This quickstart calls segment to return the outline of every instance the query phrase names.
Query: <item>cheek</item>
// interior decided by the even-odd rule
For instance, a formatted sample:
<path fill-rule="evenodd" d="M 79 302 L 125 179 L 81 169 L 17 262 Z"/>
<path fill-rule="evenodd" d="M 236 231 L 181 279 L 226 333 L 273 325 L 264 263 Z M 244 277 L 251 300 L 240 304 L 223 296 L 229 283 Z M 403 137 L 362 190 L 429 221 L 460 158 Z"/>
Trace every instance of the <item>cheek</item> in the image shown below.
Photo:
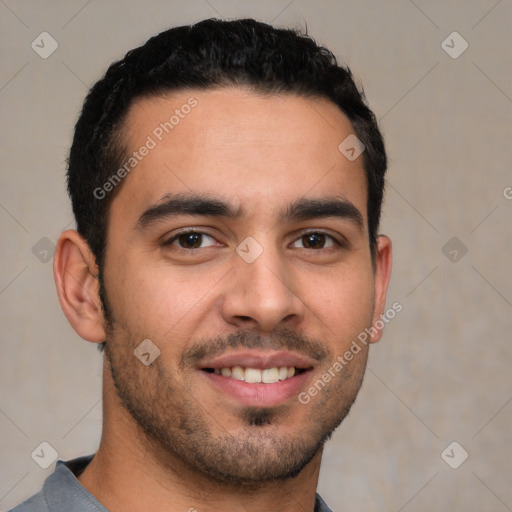
<path fill-rule="evenodd" d="M 207 271 L 185 267 L 172 268 L 164 262 L 151 266 L 141 261 L 125 264 L 122 272 L 118 272 L 114 279 L 117 284 L 112 287 L 115 291 L 112 297 L 112 305 L 117 314 L 116 319 L 123 319 L 127 325 L 137 325 L 156 339 L 161 339 L 167 335 L 177 336 L 191 325 L 197 327 L 199 319 L 214 307 L 213 300 L 216 288 L 220 286 L 221 279 L 226 270 L 219 269 Z"/>
<path fill-rule="evenodd" d="M 351 339 L 361 332 L 371 324 L 373 313 L 374 292 L 372 274 L 369 272 L 347 267 L 346 270 L 338 272 L 322 282 L 322 285 L 318 287 L 309 285 L 310 290 L 308 293 L 309 299 L 305 301 L 318 317 L 324 325 L 328 327 L 328 334 L 349 343 Z"/>

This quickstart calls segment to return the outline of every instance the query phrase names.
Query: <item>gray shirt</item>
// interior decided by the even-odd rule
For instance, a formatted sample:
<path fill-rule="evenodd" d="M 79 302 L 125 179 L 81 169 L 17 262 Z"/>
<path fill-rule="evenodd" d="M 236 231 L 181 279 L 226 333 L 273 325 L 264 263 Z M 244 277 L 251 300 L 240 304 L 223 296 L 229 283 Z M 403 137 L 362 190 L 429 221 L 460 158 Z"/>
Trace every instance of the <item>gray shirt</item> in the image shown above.
<path fill-rule="evenodd" d="M 10 511 L 12 512 L 109 512 L 106 508 L 91 494 L 81 485 L 76 476 L 80 474 L 91 460 L 93 456 L 79 458 L 66 462 L 58 460 L 55 471 L 45 480 L 42 490 Z M 333 512 L 317 493 L 314 512 Z"/>

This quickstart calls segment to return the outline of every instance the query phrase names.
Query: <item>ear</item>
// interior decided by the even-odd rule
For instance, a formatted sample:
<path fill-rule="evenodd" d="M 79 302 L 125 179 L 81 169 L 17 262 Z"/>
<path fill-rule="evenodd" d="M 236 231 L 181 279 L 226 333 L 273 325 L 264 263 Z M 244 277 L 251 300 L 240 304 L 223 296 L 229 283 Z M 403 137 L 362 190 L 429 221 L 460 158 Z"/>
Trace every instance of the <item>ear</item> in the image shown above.
<path fill-rule="evenodd" d="M 380 340 L 383 326 L 378 326 L 383 323 L 380 316 L 384 314 L 388 287 L 391 275 L 392 261 L 392 244 L 390 239 L 384 235 L 379 235 L 378 242 L 377 253 L 375 256 L 375 262 L 374 279 L 375 285 L 374 308 L 370 342 L 374 343 Z"/>
<path fill-rule="evenodd" d="M 88 243 L 74 230 L 67 230 L 60 235 L 55 252 L 53 271 L 60 304 L 65 315 L 73 328 L 83 339 L 97 343 L 105 341 L 104 319 L 99 294 L 98 268 L 93 254 L 90 249 Z"/>

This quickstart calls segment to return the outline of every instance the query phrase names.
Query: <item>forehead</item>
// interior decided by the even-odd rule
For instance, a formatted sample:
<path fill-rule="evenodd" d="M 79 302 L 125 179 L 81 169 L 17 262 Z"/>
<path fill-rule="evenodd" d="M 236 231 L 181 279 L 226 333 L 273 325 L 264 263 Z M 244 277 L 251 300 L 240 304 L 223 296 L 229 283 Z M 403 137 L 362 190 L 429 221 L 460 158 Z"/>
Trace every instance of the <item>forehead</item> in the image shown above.
<path fill-rule="evenodd" d="M 141 210 L 169 193 L 209 193 L 240 205 L 255 205 L 265 197 L 274 201 L 290 201 L 303 196 L 342 195 L 358 205 L 363 214 L 366 209 L 366 185 L 362 156 L 351 162 L 337 149 L 341 142 L 353 132 L 352 124 L 336 105 L 327 99 L 296 96 L 291 94 L 265 95 L 238 88 L 224 88 L 216 90 L 185 90 L 169 94 L 138 99 L 130 108 L 121 133 L 125 148 L 125 163 L 131 160 L 122 189 L 113 202 Z"/>

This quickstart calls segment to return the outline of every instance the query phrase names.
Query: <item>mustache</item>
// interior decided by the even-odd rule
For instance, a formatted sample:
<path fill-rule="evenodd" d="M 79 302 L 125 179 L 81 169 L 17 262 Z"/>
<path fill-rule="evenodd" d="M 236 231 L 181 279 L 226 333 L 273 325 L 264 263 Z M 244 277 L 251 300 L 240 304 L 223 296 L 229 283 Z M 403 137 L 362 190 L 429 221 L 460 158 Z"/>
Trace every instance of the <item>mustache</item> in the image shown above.
<path fill-rule="evenodd" d="M 310 337 L 304 334 L 287 329 L 278 329 L 266 337 L 255 331 L 239 331 L 231 333 L 225 336 L 219 336 L 195 342 L 181 357 L 180 366 L 194 365 L 206 358 L 212 358 L 222 354 L 231 349 L 254 349 L 287 350 L 297 352 L 321 362 L 332 356 L 330 351 L 319 340 Z"/>

